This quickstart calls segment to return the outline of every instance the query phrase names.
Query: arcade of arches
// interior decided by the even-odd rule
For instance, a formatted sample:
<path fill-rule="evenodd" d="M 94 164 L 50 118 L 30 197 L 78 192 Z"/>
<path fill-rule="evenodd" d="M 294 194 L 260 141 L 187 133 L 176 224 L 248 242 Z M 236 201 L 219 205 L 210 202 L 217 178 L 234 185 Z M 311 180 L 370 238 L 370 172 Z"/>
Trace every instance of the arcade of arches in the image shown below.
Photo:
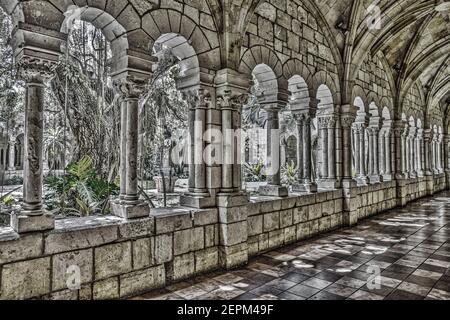
<path fill-rule="evenodd" d="M 23 136 L 9 140 L 0 131 L 1 167 L 23 168 L 23 210 L 11 217 L 11 228 L 0 228 L 0 298 L 39 298 L 94 299 L 126 297 L 219 268 L 227 269 L 246 264 L 251 256 L 340 227 L 355 225 L 361 219 L 435 193 L 450 188 L 449 138 L 450 102 L 450 8 L 445 0 L 381 0 L 373 11 L 369 0 L 231 0 L 0 0 L 1 6 L 13 19 L 12 44 L 15 60 L 26 87 L 26 109 Z M 114 216 L 56 220 L 43 210 L 42 195 L 43 156 L 42 152 L 44 83 L 52 77 L 64 51 L 70 19 L 75 17 L 89 22 L 102 31 L 112 48 L 112 77 L 122 101 L 121 140 L 121 196 L 113 205 Z M 153 209 L 138 195 L 138 105 L 146 84 L 158 61 L 151 50 L 156 42 L 165 42 L 181 60 L 182 74 L 176 83 L 189 104 L 189 124 L 202 123 L 199 136 L 192 140 L 189 192 L 181 197 L 181 208 Z M 273 165 L 292 158 L 299 167 L 297 183 L 290 190 L 282 185 L 279 172 L 273 172 L 254 198 L 242 189 L 241 164 L 211 164 L 196 158 L 213 142 L 202 134 L 211 129 L 223 132 L 241 127 L 241 108 L 246 104 L 253 77 L 259 84 L 258 101 L 267 114 L 267 160 Z M 292 113 L 297 128 L 280 148 L 272 135 L 280 126 L 280 114 L 288 109 Z M 68 268 L 75 265 L 81 269 L 81 285 L 75 290 L 68 289 L 65 280 Z M 233 150 L 223 148 L 223 158 L 233 158 Z M 313 154 L 313 136 L 317 138 L 317 154 Z"/>

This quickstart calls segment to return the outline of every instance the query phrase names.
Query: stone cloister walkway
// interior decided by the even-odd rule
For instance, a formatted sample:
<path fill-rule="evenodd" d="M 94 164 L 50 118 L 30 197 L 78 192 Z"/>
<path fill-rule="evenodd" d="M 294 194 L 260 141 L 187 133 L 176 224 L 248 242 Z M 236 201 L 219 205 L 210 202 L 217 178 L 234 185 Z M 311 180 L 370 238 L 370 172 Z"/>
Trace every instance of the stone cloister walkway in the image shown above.
<path fill-rule="evenodd" d="M 145 294 L 133 299 L 207 299 L 238 299 L 242 300 L 267 299 L 302 300 L 308 299 L 327 300 L 360 299 L 366 300 L 393 299 L 450 299 L 450 191 L 431 198 L 427 198 L 413 203 L 402 209 L 396 209 L 363 221 L 356 227 L 340 230 L 294 245 L 270 252 L 251 260 L 245 268 L 228 272 L 216 272 Z M 374 278 L 378 267 L 381 272 L 380 278 Z M 381 286 L 376 286 L 379 279 Z"/>

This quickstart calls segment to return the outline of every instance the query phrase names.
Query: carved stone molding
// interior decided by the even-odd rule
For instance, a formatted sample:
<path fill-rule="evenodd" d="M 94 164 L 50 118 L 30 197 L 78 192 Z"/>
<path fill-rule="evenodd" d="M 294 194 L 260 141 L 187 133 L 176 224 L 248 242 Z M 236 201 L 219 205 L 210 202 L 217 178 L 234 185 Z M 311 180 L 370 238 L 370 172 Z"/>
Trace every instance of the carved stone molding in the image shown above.
<path fill-rule="evenodd" d="M 200 89 L 195 89 L 184 91 L 182 92 L 182 96 L 183 98 L 187 103 L 190 109 L 207 109 L 210 107 L 211 101 L 211 96 L 208 90 L 203 88 L 198 88 Z"/>

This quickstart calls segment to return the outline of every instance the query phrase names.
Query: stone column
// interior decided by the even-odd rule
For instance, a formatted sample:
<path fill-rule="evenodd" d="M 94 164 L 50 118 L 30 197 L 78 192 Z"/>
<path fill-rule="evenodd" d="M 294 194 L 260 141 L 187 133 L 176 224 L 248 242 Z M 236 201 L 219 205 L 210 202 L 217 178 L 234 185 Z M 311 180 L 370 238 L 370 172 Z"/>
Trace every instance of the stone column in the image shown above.
<path fill-rule="evenodd" d="M 409 150 L 410 168 L 409 173 L 410 171 L 410 177 L 412 178 L 416 178 L 417 176 L 416 161 L 416 143 L 415 143 L 417 135 L 417 129 L 413 127 L 411 127 L 409 133 Z"/>
<path fill-rule="evenodd" d="M 340 121 L 342 133 L 342 161 L 343 165 L 342 172 L 342 186 L 344 198 L 343 205 L 343 224 L 347 226 L 354 226 L 358 221 L 357 183 L 352 176 L 352 168 L 351 164 L 352 154 L 352 126 L 356 118 L 356 107 L 349 105 L 341 105 L 342 113 L 340 116 Z M 359 149 L 358 145 L 356 140 L 359 138 L 359 134 L 355 134 L 358 137 L 355 141 L 355 153 L 358 154 L 357 150 Z"/>
<path fill-rule="evenodd" d="M 379 128 L 377 127 L 372 126 L 369 131 L 370 139 L 371 143 L 369 144 L 369 148 L 371 156 L 371 167 L 370 182 L 373 183 L 378 183 L 382 180 L 380 176 L 379 163 L 379 155 L 378 148 L 379 142 L 378 138 L 379 134 Z"/>
<path fill-rule="evenodd" d="M 121 96 L 122 101 L 121 108 L 121 133 L 120 150 L 121 154 L 120 158 L 121 162 L 120 171 L 121 178 L 120 193 L 120 197 L 118 201 L 112 203 L 112 211 L 115 215 L 127 219 L 132 219 L 146 217 L 150 214 L 149 204 L 140 200 L 138 186 L 138 149 L 139 127 L 139 100 L 145 88 L 145 82 L 136 80 L 129 78 L 114 79 L 115 88 Z"/>
<path fill-rule="evenodd" d="M 417 169 L 417 173 L 418 177 L 423 177 L 424 175 L 424 168 L 423 161 L 424 163 L 423 156 L 423 129 L 419 129 L 417 130 L 416 147 L 416 155 Z"/>
<path fill-rule="evenodd" d="M 391 133 L 390 128 L 386 128 L 383 141 L 381 142 L 384 146 L 385 169 L 383 173 L 383 181 L 391 181 L 392 179 L 391 157 Z"/>
<path fill-rule="evenodd" d="M 189 106 L 190 136 L 190 153 L 189 192 L 180 198 L 180 205 L 195 208 L 207 208 L 215 206 L 215 198 L 210 193 L 207 187 L 207 176 L 206 163 L 204 158 L 205 154 L 206 143 L 204 135 L 207 129 L 207 121 L 206 114 L 211 105 L 211 94 L 206 86 L 185 91 L 183 95 Z M 227 171 L 228 167 L 223 166 L 223 171 L 225 172 L 226 182 L 222 187 L 226 190 L 234 190 L 233 181 L 233 166 L 230 167 L 231 171 Z M 226 117 L 224 123 L 226 129 L 232 129 L 233 118 L 233 111 L 229 108 L 222 109 L 222 117 Z"/>
<path fill-rule="evenodd" d="M 319 115 L 318 119 L 321 144 L 322 148 L 321 161 L 322 164 L 321 169 L 321 176 L 319 182 L 319 188 L 324 189 L 335 189 L 339 187 L 337 182 L 336 175 L 336 168 L 337 164 L 336 157 L 336 128 L 337 120 L 336 115 L 332 114 Z"/>
<path fill-rule="evenodd" d="M 262 106 L 266 112 L 268 117 L 266 129 L 267 131 L 267 163 L 266 170 L 268 170 L 267 179 L 268 185 L 259 188 L 259 194 L 264 196 L 287 197 L 288 193 L 287 187 L 281 186 L 280 149 L 280 132 L 279 113 L 283 106 L 283 103 L 269 103 Z"/>
<path fill-rule="evenodd" d="M 8 164 L 8 170 L 10 171 L 14 171 L 16 170 L 15 163 L 15 148 L 16 142 L 14 138 L 12 137 L 10 137 L 9 141 L 9 145 Z"/>
<path fill-rule="evenodd" d="M 404 153 L 403 148 L 404 150 L 404 144 L 403 137 L 406 126 L 405 122 L 401 121 L 395 121 L 393 129 L 393 134 L 395 150 L 395 162 L 394 160 L 395 167 L 394 171 L 395 173 L 395 177 L 397 180 L 405 178 L 404 173 Z"/>
<path fill-rule="evenodd" d="M 434 192 L 434 182 L 432 164 L 434 157 L 432 149 L 433 149 L 433 145 L 432 130 L 430 129 L 424 129 L 423 138 L 424 160 L 424 164 L 425 176 L 427 188 L 427 195 L 432 195 Z"/>
<path fill-rule="evenodd" d="M 301 157 L 302 161 L 298 163 L 302 168 L 302 173 L 299 179 L 301 183 L 293 186 L 293 192 L 302 192 L 313 193 L 317 192 L 317 184 L 312 181 L 312 159 L 311 136 L 311 125 L 313 113 L 307 110 L 302 112 L 294 112 L 294 116 L 296 120 L 299 133 L 299 137 L 301 137 L 301 141 L 299 138 L 299 150 L 301 147 Z"/>
<path fill-rule="evenodd" d="M 356 174 L 356 179 L 359 185 L 367 185 L 368 181 L 367 173 L 366 168 L 366 159 L 365 140 L 365 136 L 366 124 L 362 123 L 354 123 L 353 126 L 355 133 L 357 137 L 356 141 L 357 143 L 356 148 L 356 152 L 358 155 L 357 159 L 359 160 L 359 165 L 356 167 L 359 169 Z"/>
<path fill-rule="evenodd" d="M 121 101 L 121 121 L 120 144 L 120 166 L 119 170 L 120 176 L 120 199 L 124 201 L 126 194 L 126 185 L 127 181 L 126 177 L 127 163 L 126 165 L 127 132 L 127 105 L 126 101 Z"/>
<path fill-rule="evenodd" d="M 444 166 L 444 170 L 446 178 L 446 188 L 449 189 L 450 189 L 450 177 L 449 150 L 449 146 L 450 138 L 449 134 L 444 134 L 443 137 L 443 154 Z"/>
<path fill-rule="evenodd" d="M 22 211 L 18 214 L 11 215 L 11 225 L 16 232 L 21 233 L 49 230 L 54 229 L 54 217 L 50 214 L 45 212 L 43 205 L 43 131 L 44 120 L 43 118 L 44 104 L 44 95 L 45 87 L 44 82 L 50 79 L 56 65 L 36 58 L 23 57 L 19 64 L 19 68 L 20 74 L 26 85 L 25 112 L 25 125 L 24 144 L 23 197 Z M 14 165 L 14 157 L 10 160 Z"/>

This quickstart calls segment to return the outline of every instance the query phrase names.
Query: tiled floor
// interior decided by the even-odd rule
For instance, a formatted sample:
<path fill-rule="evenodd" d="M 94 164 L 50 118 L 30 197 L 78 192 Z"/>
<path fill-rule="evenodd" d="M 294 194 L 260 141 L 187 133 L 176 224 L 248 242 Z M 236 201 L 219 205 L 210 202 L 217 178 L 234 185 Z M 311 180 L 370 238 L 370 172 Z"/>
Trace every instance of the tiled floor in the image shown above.
<path fill-rule="evenodd" d="M 217 272 L 173 285 L 141 296 L 134 299 L 236 299 L 240 300 L 269 299 L 303 300 L 307 299 L 328 300 L 358 299 L 369 300 L 392 299 L 450 299 L 450 193 L 445 193 L 437 196 L 416 202 L 403 209 L 397 209 L 362 222 L 354 228 L 336 231 L 314 239 L 271 252 L 251 260 L 247 267 L 229 272 Z M 380 277 L 375 278 L 377 270 L 381 271 Z"/>

